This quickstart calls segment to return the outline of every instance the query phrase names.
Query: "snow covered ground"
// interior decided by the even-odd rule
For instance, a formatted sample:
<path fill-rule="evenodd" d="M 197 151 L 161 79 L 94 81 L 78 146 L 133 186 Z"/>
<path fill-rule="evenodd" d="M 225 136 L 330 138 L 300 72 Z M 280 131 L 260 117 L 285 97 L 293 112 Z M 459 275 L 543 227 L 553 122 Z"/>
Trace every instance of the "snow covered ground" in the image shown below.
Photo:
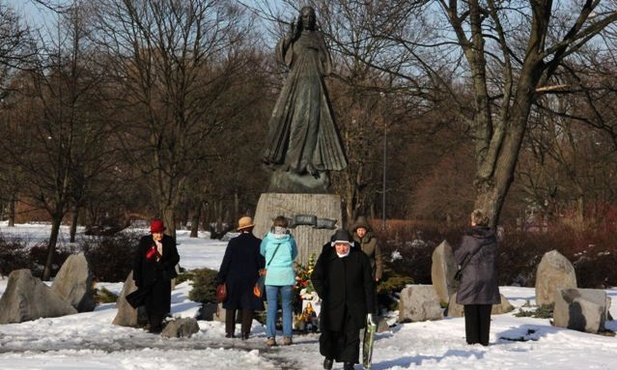
<path fill-rule="evenodd" d="M 111 325 L 117 311 L 114 304 L 102 304 L 92 312 L 56 318 L 44 318 L 24 323 L 0 325 L 0 369 L 133 369 L 173 370 L 178 369 L 322 369 L 322 359 L 318 350 L 318 334 L 296 335 L 292 346 L 269 348 L 265 346 L 265 331 L 261 324 L 254 320 L 251 339 L 245 340 L 224 338 L 224 325 L 219 322 L 199 321 L 200 332 L 190 338 L 170 339 L 148 333 L 142 330 Z M 553 327 L 547 319 L 517 318 L 511 314 L 493 316 L 490 345 L 486 348 L 479 345 L 470 346 L 465 343 L 463 318 L 449 318 L 439 321 L 396 324 L 390 332 L 377 334 L 373 359 L 373 369 L 543 369 L 617 369 L 617 337 L 589 334 Z M 204 267 L 218 269 L 227 242 L 209 240 L 204 234 L 195 239 L 188 238 L 188 232 L 180 231 L 178 237 L 181 265 L 188 269 Z M 198 310 L 198 304 L 189 300 L 190 283 L 186 282 L 177 286 L 172 293 L 172 315 L 178 317 L 194 317 Z M 25 240 L 40 240 L 48 237 L 49 225 L 20 225 L 9 229 L 5 223 L 0 223 L 0 231 L 3 235 L 18 234 Z M 534 292 L 533 288 L 501 287 L 501 292 L 518 308 L 528 302 L 534 305 Z M 123 283 L 102 283 L 96 284 L 119 294 Z M 609 321 L 606 328 L 617 332 L 617 321 Z M 0 295 L 5 291 L 7 277 L 0 279 Z M 617 298 L 617 289 L 606 290 L 611 298 Z M 612 317 L 617 317 L 617 309 L 611 308 Z M 69 231 L 63 228 L 63 234 L 66 239 Z M 342 364 L 335 364 L 334 369 L 342 369 Z M 526 341 L 513 340 L 522 338 Z"/>

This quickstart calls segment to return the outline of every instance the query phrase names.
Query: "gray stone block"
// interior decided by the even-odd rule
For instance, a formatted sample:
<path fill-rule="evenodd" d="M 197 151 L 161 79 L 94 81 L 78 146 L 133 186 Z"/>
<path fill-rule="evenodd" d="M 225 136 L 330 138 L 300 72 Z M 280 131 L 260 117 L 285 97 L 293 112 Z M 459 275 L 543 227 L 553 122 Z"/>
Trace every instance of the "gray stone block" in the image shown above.
<path fill-rule="evenodd" d="M 200 329 L 197 320 L 193 318 L 180 318 L 169 321 L 165 326 L 161 334 L 162 336 L 170 338 L 187 338 L 200 331 Z"/>
<path fill-rule="evenodd" d="M 457 270 L 457 267 L 452 248 L 448 242 L 445 239 L 440 245 L 436 247 L 432 255 L 431 275 L 433 287 L 434 287 L 439 298 L 440 302 L 447 303 L 450 297 L 456 290 L 458 283 L 454 280 L 454 276 Z"/>
<path fill-rule="evenodd" d="M 553 324 L 556 326 L 591 333 L 597 333 L 605 330 L 605 324 L 610 304 L 605 291 L 597 289 L 570 289 L 558 289 L 555 296 L 555 304 L 553 314 Z"/>
<path fill-rule="evenodd" d="M 48 286 L 38 278 L 34 277 L 29 269 L 21 269 L 13 271 L 9 274 L 9 279 L 5 291 L 0 299 L 0 324 L 13 323 L 19 323 L 40 318 L 57 317 L 78 313 L 78 311 L 59 294 Z"/>
<path fill-rule="evenodd" d="M 52 284 L 51 288 L 55 291 L 80 312 L 88 312 L 93 311 L 96 306 L 94 298 L 92 285 L 93 279 L 93 275 L 84 253 L 80 253 L 69 256 L 61 267 Z"/>
<path fill-rule="evenodd" d="M 553 250 L 546 253 L 542 258 L 537 268 L 535 290 L 537 306 L 550 305 L 555 303 L 555 292 L 559 289 L 577 288 L 577 282 L 574 268 L 570 261 L 557 251 Z"/>
<path fill-rule="evenodd" d="M 116 302 L 117 312 L 116 316 L 112 322 L 113 324 L 122 326 L 133 327 L 145 327 L 148 321 L 145 311 L 133 308 L 128 302 L 125 297 L 129 294 L 137 290 L 137 287 L 133 279 L 133 272 L 131 271 L 126 279 L 121 292 Z"/>
<path fill-rule="evenodd" d="M 435 290 L 432 285 L 412 285 L 403 289 L 400 294 L 399 303 L 399 322 L 415 322 L 431 320 L 439 320 L 443 318 L 443 309 L 440 304 L 439 298 Z"/>

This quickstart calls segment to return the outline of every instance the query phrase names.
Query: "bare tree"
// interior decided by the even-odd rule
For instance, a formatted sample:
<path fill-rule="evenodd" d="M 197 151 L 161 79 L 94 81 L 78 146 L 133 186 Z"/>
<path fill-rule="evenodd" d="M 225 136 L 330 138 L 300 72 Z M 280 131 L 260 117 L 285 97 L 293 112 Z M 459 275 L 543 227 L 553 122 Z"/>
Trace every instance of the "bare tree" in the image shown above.
<path fill-rule="evenodd" d="M 396 76 L 396 86 L 406 93 L 420 97 L 437 109 L 448 107 L 457 114 L 460 122 L 466 124 L 475 147 L 476 166 L 474 184 L 476 195 L 475 206 L 486 210 L 491 217 L 492 224 L 496 224 L 513 179 L 521 145 L 529 127 L 528 120 L 540 97 L 563 90 L 557 76 L 563 72 L 567 61 L 575 57 L 582 47 L 592 42 L 601 49 L 598 53 L 607 53 L 610 48 L 599 36 L 609 37 L 617 17 L 613 1 L 591 1 L 556 4 L 552 1 L 516 2 L 439 0 L 414 2 L 394 1 L 380 8 L 372 3 L 361 4 L 344 2 L 334 2 L 341 7 L 340 13 L 359 7 L 381 10 L 370 13 L 371 19 L 363 24 L 370 29 L 371 38 L 383 40 L 378 58 L 373 59 L 362 53 L 341 48 L 342 53 L 362 61 L 377 70 Z M 460 96 L 461 87 L 471 90 L 471 105 L 466 95 Z"/>
<path fill-rule="evenodd" d="M 20 88 L 16 78 L 22 70 L 28 68 L 36 52 L 29 29 L 22 24 L 18 16 L 9 8 L 0 3 L 0 117 L 5 133 L 8 134 L 13 130 L 14 126 L 9 113 L 11 109 L 9 102 L 10 95 Z M 8 159 L 8 153 L 2 151 L 2 146 L 0 149 L 0 201 L 2 209 L 8 208 L 9 226 L 13 226 L 15 221 L 15 206 L 21 184 L 21 173 L 18 165 L 12 164 Z"/>
<path fill-rule="evenodd" d="M 559 11 L 553 1 L 546 0 L 513 4 L 493 1 L 481 2 L 438 1 L 439 6 L 455 38 L 453 45 L 461 50 L 466 66 L 463 70 L 468 77 L 467 81 L 473 92 L 473 105 L 468 109 L 460 109 L 460 118 L 469 124 L 475 145 L 476 173 L 474 182 L 477 196 L 475 206 L 486 210 L 491 215 L 492 225 L 497 223 L 505 198 L 512 183 L 520 149 L 529 125 L 529 116 L 540 97 L 560 87 L 553 82 L 565 62 L 617 20 L 617 13 L 609 1 L 586 1 L 582 4 L 576 3 L 561 4 Z"/>
<path fill-rule="evenodd" d="M 99 105 L 102 70 L 93 69 L 92 54 L 86 39 L 84 8 L 77 6 L 63 16 L 57 26 L 59 38 L 41 36 L 37 63 L 31 70 L 20 75 L 20 94 L 15 94 L 10 101 L 13 107 L 13 135 L 9 147 L 5 147 L 25 178 L 21 191 L 22 199 L 38 209 L 47 210 L 52 222 L 43 279 L 50 278 L 61 223 L 70 205 L 79 206 L 85 192 L 103 169 L 108 157 L 106 142 L 107 135 L 102 125 L 101 115 L 97 115 Z"/>
<path fill-rule="evenodd" d="M 158 213 L 170 227 L 170 232 L 175 236 L 176 211 L 188 182 L 200 167 L 199 162 L 208 160 L 209 136 L 229 121 L 229 111 L 221 108 L 230 102 L 222 100 L 223 94 L 230 86 L 229 82 L 238 67 L 234 56 L 239 53 L 251 32 L 250 27 L 239 8 L 231 1 L 207 1 L 189 0 L 180 2 L 169 0 L 135 1 L 107 0 L 97 2 L 97 41 L 106 51 L 107 57 L 116 63 L 107 71 L 118 80 L 116 105 L 122 110 L 113 118 L 125 124 L 118 136 L 128 160 L 148 179 L 144 182 Z"/>

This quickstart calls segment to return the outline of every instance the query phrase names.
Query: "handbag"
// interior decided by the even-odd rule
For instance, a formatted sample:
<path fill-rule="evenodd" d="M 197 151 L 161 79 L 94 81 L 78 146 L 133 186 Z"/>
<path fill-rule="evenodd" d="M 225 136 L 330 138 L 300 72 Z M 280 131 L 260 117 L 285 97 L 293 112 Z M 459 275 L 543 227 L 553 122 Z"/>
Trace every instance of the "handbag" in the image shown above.
<path fill-rule="evenodd" d="M 221 303 L 225 301 L 227 297 L 226 283 L 221 283 L 216 286 L 216 299 L 218 303 Z"/>
<path fill-rule="evenodd" d="M 147 288 L 139 288 L 138 286 L 138 289 L 129 294 L 125 296 L 125 298 L 130 305 L 134 308 L 136 309 L 141 306 L 143 306 L 148 295 L 151 289 Z"/>
<path fill-rule="evenodd" d="M 265 280 L 267 272 L 267 268 L 272 261 L 278 250 L 281 244 L 278 244 L 273 253 L 270 259 L 264 268 L 259 270 L 259 277 L 253 288 L 253 293 L 256 297 L 260 298 L 265 301 L 266 299 L 265 284 Z"/>
<path fill-rule="evenodd" d="M 253 293 L 256 297 L 261 298 L 265 298 L 265 280 L 267 269 L 260 269 L 259 272 L 259 276 L 258 280 L 255 284 L 253 289 Z"/>

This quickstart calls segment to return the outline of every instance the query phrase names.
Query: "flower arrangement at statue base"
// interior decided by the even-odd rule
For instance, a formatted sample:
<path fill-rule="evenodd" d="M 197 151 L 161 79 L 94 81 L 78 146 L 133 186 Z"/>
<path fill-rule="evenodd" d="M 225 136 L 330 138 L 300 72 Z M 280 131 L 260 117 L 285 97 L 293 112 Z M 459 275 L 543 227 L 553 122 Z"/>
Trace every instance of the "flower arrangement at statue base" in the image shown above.
<path fill-rule="evenodd" d="M 314 290 L 309 292 L 304 289 L 302 289 L 300 295 L 302 299 L 302 311 L 306 310 L 307 306 L 311 305 L 311 309 L 315 312 L 316 316 L 319 316 L 320 312 L 321 304 L 321 300 L 317 294 Z"/>
<path fill-rule="evenodd" d="M 296 281 L 294 287 L 293 304 L 295 313 L 299 314 L 304 310 L 303 303 L 305 297 L 309 298 L 313 298 L 314 289 L 310 278 L 313 271 L 315 261 L 314 258 L 314 254 L 310 254 L 307 265 L 304 265 L 300 263 L 295 263 Z"/>
<path fill-rule="evenodd" d="M 297 263 L 296 266 L 296 283 L 294 287 L 294 329 L 301 332 L 315 332 L 319 329 L 318 320 L 320 309 L 320 300 L 317 294 L 314 290 L 310 279 L 313 269 L 315 260 L 313 254 L 310 254 L 307 266 Z"/>
<path fill-rule="evenodd" d="M 304 301 L 307 302 L 302 312 L 294 316 L 294 329 L 300 332 L 313 332 L 313 333 L 317 332 L 319 328 L 319 324 L 318 315 L 314 309 L 312 303 L 309 301 Z"/>

